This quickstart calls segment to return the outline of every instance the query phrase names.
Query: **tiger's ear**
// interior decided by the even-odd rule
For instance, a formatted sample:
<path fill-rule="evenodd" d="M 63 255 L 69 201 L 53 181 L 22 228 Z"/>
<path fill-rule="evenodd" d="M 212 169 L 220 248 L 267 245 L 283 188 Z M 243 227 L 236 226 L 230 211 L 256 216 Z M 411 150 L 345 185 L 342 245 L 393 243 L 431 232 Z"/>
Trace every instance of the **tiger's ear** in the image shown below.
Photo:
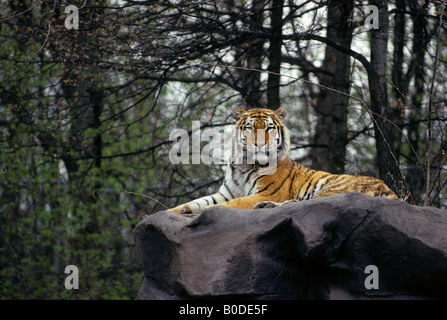
<path fill-rule="evenodd" d="M 246 113 L 246 110 L 241 107 L 237 106 L 233 109 L 232 113 L 233 117 L 237 120 L 239 120 L 240 117 L 245 113 Z"/>
<path fill-rule="evenodd" d="M 281 120 L 286 116 L 287 112 L 286 108 L 284 106 L 280 106 L 279 108 L 275 110 L 275 113 L 279 116 Z"/>

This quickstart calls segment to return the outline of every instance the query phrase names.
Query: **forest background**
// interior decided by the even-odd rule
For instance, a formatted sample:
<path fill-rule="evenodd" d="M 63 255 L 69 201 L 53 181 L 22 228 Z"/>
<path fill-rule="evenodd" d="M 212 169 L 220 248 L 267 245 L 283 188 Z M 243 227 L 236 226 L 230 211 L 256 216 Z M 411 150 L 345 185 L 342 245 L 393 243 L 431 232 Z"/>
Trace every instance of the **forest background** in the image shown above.
<path fill-rule="evenodd" d="M 201 129 L 212 128 L 227 132 L 235 122 L 230 113 L 234 106 L 276 108 L 282 105 L 289 111 L 285 121 L 291 132 L 292 159 L 314 169 L 380 177 L 403 199 L 413 204 L 446 208 L 447 32 L 446 1 L 397 0 L 393 1 L 299 1 L 295 0 L 151 1 L 104 0 L 98 1 L 0 0 L 0 299 L 135 299 L 142 279 L 142 272 L 134 247 L 132 230 L 141 217 L 213 192 L 222 184 L 225 166 L 217 164 L 173 164 L 169 161 L 170 133 L 178 127 L 191 133 L 192 121 L 200 121 Z M 66 265 L 79 267 L 79 290 L 67 290 L 64 285 Z M 79 14 L 78 29 L 72 12 L 64 10 L 74 4 Z M 368 5 L 374 5 L 378 19 L 372 20 Z M 378 28 L 371 28 L 370 22 L 378 22 Z"/>

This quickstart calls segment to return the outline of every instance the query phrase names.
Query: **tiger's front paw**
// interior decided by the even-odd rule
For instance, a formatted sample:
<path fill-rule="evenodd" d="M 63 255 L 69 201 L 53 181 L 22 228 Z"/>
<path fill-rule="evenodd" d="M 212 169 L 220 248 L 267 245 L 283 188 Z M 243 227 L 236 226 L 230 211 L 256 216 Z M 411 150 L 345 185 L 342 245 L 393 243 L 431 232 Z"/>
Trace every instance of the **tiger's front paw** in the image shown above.
<path fill-rule="evenodd" d="M 263 201 L 256 204 L 253 209 L 259 209 L 270 208 L 274 208 L 279 206 L 283 203 L 280 203 L 272 201 Z"/>
<path fill-rule="evenodd" d="M 293 200 L 289 200 L 282 202 L 268 201 L 264 201 L 257 203 L 254 207 L 254 209 L 269 208 L 273 208 L 281 206 L 287 203 L 293 202 L 297 202 L 299 200 L 291 199 Z"/>
<path fill-rule="evenodd" d="M 174 208 L 167 210 L 173 212 L 180 214 L 192 214 L 193 212 L 189 205 L 185 204 L 186 205 L 181 205 Z"/>

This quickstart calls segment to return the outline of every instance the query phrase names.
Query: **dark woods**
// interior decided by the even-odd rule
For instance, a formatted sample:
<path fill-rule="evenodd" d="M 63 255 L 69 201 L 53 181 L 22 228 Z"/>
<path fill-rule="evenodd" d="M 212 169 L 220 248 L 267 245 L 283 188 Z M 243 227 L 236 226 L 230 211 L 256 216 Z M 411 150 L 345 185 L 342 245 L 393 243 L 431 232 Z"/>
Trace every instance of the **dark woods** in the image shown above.
<path fill-rule="evenodd" d="M 214 128 L 223 131 L 232 125 L 231 109 L 235 106 L 276 108 L 283 104 L 288 110 L 286 121 L 292 136 L 292 159 L 315 169 L 380 177 L 402 198 L 414 204 L 446 208 L 446 118 L 447 4 L 443 1 L 308 1 L 274 0 L 180 1 L 74 1 L 79 13 L 79 29 L 64 26 L 70 14 L 65 12 L 66 3 L 53 1 L 11 1 L 0 3 L 0 78 L 0 298 L 135 298 L 142 276 L 133 245 L 132 229 L 140 217 L 213 192 L 222 181 L 224 167 L 219 165 L 173 164 L 169 161 L 170 133 L 178 127 L 192 133 L 192 121 L 200 121 L 201 129 Z M 64 287 L 64 268 L 71 263 L 80 269 L 79 289 L 69 290 Z M 379 27 L 373 28 L 367 23 L 372 19 Z M 373 5 L 378 11 L 369 11 L 367 5 Z"/>

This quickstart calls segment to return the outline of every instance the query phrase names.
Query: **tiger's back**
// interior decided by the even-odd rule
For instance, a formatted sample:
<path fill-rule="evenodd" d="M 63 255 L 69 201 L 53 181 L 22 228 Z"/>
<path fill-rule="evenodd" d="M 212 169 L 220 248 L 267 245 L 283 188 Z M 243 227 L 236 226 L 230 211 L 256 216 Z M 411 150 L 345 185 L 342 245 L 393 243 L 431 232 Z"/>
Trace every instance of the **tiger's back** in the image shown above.
<path fill-rule="evenodd" d="M 371 196 L 380 196 L 392 199 L 398 199 L 396 195 L 382 180 L 367 176 L 358 176 L 343 174 L 333 174 L 322 171 L 311 170 L 289 159 L 285 159 L 278 167 L 274 175 L 262 177 L 257 180 L 256 186 L 252 189 L 256 190 L 253 195 L 258 195 L 257 199 L 253 199 L 253 202 L 246 199 L 239 201 L 235 207 L 248 209 L 260 202 L 283 202 L 289 200 L 307 200 L 320 197 L 324 197 L 342 193 L 359 192 L 367 194 Z"/>
<path fill-rule="evenodd" d="M 286 113 L 285 108 L 281 107 L 275 111 L 264 109 L 253 109 L 246 111 L 241 108 L 236 108 L 233 112 L 233 116 L 237 119 L 232 151 L 224 182 L 217 193 L 197 199 L 170 210 L 179 213 L 200 213 L 203 209 L 212 205 L 222 205 L 233 208 L 252 209 L 258 204 L 267 202 L 282 203 L 289 200 L 308 200 L 314 198 L 329 196 L 336 194 L 354 192 L 361 192 L 373 196 L 380 196 L 392 199 L 398 199 L 395 193 L 380 179 L 364 176 L 356 176 L 344 174 L 333 174 L 322 171 L 311 170 L 289 159 L 290 139 L 288 131 L 282 121 Z M 250 154 L 261 154 L 260 159 L 266 160 L 266 155 L 275 154 L 275 166 L 273 174 L 271 168 L 258 162 L 247 163 L 247 159 L 251 159 Z M 239 156 L 235 150 L 242 150 Z M 242 159 L 242 164 L 237 161 Z"/>
<path fill-rule="evenodd" d="M 365 176 L 357 176 L 345 174 L 333 174 L 322 171 L 309 170 L 296 163 L 297 171 L 303 172 L 299 174 L 300 180 L 295 183 L 296 190 L 293 198 L 299 200 L 306 200 L 319 197 L 323 197 L 341 193 L 360 192 L 373 196 L 381 196 L 393 199 L 397 199 L 397 197 L 393 191 L 381 180 L 373 177 Z"/>

